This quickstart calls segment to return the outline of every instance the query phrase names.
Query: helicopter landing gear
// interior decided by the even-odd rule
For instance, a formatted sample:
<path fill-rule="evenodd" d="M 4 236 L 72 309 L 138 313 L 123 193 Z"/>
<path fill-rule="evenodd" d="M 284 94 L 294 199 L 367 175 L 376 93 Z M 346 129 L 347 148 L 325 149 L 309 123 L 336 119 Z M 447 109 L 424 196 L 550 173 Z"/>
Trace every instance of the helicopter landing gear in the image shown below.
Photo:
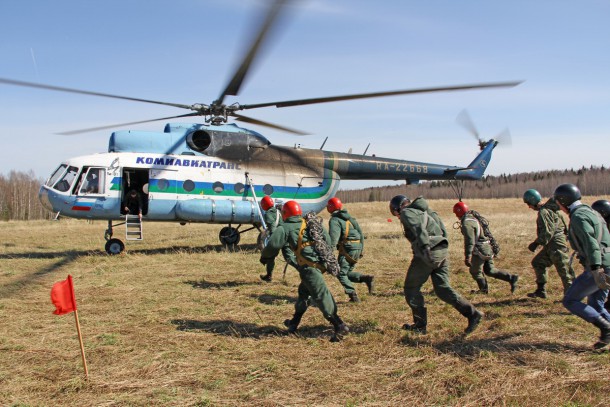
<path fill-rule="evenodd" d="M 106 242 L 105 247 L 106 252 L 110 255 L 115 255 L 119 254 L 123 252 L 125 248 L 125 247 L 124 243 L 119 239 L 114 238 L 110 239 Z"/>
<path fill-rule="evenodd" d="M 228 247 L 235 246 L 239 243 L 240 239 L 240 233 L 237 228 L 234 228 L 230 226 L 225 226 L 227 227 L 223 227 L 219 233 L 219 239 L 222 245 Z"/>
<path fill-rule="evenodd" d="M 113 228 L 112 221 L 108 220 L 108 227 L 104 233 L 104 237 L 106 241 L 105 247 L 105 251 L 110 255 L 116 255 L 121 253 L 124 251 L 125 247 L 124 243 L 120 239 L 112 238 L 113 234 Z"/>

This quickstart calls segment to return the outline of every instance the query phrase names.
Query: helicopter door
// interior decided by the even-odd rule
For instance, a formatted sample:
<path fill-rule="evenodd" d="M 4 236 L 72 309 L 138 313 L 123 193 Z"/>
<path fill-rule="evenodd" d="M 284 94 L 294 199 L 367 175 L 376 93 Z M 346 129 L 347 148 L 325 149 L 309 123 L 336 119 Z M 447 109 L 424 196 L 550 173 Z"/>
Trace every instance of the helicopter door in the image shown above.
<path fill-rule="evenodd" d="M 175 210 L 177 199 L 176 179 L 177 171 L 173 170 L 165 170 L 150 169 L 149 174 L 148 203 L 149 212 L 148 219 L 171 220 L 175 219 Z"/>
<path fill-rule="evenodd" d="M 136 211 L 139 205 L 143 215 L 147 215 L 149 210 L 148 205 L 149 173 L 147 169 L 128 168 L 124 168 L 122 174 L 122 197 L 121 214 L 125 215 L 128 212 L 124 209 L 127 207 L 132 207 L 131 211 Z M 128 198 L 132 191 L 137 191 L 133 198 Z"/>

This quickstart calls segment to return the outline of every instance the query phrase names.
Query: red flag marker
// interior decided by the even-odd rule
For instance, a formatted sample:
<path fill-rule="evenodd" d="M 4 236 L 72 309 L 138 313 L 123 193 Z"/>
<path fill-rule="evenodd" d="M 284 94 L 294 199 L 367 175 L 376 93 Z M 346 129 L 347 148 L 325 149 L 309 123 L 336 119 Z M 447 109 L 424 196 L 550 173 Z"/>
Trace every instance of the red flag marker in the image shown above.
<path fill-rule="evenodd" d="M 66 280 L 53 284 L 51 292 L 51 300 L 57 309 L 52 314 L 63 315 L 77 310 L 73 286 L 72 278 L 70 274 Z"/>
<path fill-rule="evenodd" d="M 68 275 L 67 279 L 63 281 L 55 283 L 52 287 L 51 292 L 51 300 L 57 309 L 52 314 L 62 315 L 74 312 L 77 331 L 79 342 L 80 344 L 81 356 L 85 374 L 85 378 L 88 379 L 88 370 L 85 355 L 78 315 L 74 291 L 73 283 L 71 275 Z"/>

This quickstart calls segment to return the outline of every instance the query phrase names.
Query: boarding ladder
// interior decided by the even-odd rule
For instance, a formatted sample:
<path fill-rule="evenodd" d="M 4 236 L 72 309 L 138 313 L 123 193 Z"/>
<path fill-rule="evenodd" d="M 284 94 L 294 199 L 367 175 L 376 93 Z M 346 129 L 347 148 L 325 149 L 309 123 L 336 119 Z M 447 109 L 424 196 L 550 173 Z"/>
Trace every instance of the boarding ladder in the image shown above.
<path fill-rule="evenodd" d="M 142 227 L 142 223 L 138 215 L 131 215 L 127 214 L 125 223 L 126 227 L 126 240 L 143 240 Z"/>

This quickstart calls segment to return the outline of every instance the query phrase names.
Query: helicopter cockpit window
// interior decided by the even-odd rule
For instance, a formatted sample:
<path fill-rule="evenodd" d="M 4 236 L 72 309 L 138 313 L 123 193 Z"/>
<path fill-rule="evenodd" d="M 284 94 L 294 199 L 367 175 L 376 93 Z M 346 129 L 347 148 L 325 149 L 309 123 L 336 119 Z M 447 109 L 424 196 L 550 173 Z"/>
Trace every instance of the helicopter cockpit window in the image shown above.
<path fill-rule="evenodd" d="M 100 194 L 104 193 L 105 177 L 105 172 L 104 168 L 89 168 L 84 179 L 80 188 L 79 194 Z"/>
<path fill-rule="evenodd" d="M 67 171 L 59 181 L 55 184 L 53 188 L 59 191 L 64 192 L 68 191 L 74 182 L 76 178 L 78 171 L 77 167 L 70 166 Z"/>
<path fill-rule="evenodd" d="M 63 173 L 67 167 L 67 165 L 65 164 L 61 164 L 53 173 L 46 183 L 45 185 L 47 186 L 51 186 L 55 184 L 55 183 Z"/>

